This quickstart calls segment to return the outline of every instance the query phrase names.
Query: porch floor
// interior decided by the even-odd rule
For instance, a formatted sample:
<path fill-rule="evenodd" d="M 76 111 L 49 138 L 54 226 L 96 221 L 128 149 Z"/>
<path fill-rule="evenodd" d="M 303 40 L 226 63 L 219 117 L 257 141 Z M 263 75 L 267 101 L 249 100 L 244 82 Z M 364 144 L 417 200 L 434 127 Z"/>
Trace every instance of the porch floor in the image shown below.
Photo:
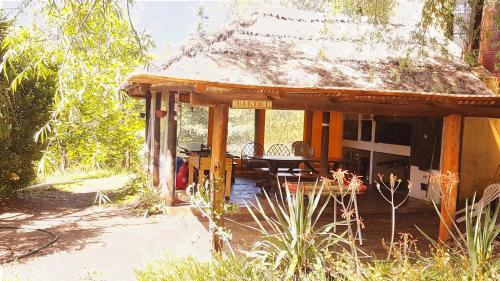
<path fill-rule="evenodd" d="M 362 231 L 363 243 L 361 248 L 365 253 L 379 257 L 385 257 L 386 253 L 382 240 L 389 241 L 391 232 L 391 206 L 381 196 L 374 186 L 369 186 L 367 191 L 357 197 L 359 214 L 365 227 Z M 231 195 L 231 202 L 240 206 L 240 210 L 236 214 L 228 215 L 224 225 L 230 229 L 233 235 L 233 246 L 242 249 L 249 249 L 253 243 L 259 239 L 257 231 L 253 230 L 247 226 L 257 227 L 251 216 L 246 209 L 244 202 L 254 202 L 259 199 L 265 210 L 270 212 L 264 196 L 255 184 L 258 179 L 246 177 L 238 177 L 233 185 Z M 431 237 L 437 237 L 439 223 L 439 219 L 431 202 L 410 198 L 396 211 L 396 242 L 402 233 L 409 233 L 417 240 L 416 244 L 421 251 L 427 252 L 429 243 L 417 229 L 416 225 Z M 333 222 L 333 203 L 330 202 L 320 220 L 320 224 L 325 224 Z M 396 202 L 400 202 L 405 194 L 396 194 Z M 337 208 L 337 219 L 341 220 L 340 212 Z"/>

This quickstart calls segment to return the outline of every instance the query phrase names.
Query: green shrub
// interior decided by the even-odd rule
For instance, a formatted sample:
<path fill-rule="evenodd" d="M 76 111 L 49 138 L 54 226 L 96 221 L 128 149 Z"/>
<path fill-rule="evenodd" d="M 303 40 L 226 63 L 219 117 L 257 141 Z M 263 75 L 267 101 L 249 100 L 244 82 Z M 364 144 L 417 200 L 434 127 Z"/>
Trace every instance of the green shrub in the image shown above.
<path fill-rule="evenodd" d="M 5 128 L 4 134 L 0 135 L 0 192 L 5 193 L 10 192 L 28 185 L 36 179 L 35 162 L 41 158 L 42 154 L 43 144 L 35 142 L 34 137 L 35 133 L 49 120 L 50 116 L 49 110 L 51 109 L 53 101 L 53 82 L 49 80 L 42 80 L 38 81 L 28 80 L 23 83 L 12 96 L 11 105 L 11 109 L 3 121 L 7 124 Z"/>
<path fill-rule="evenodd" d="M 137 281 L 176 281 L 180 280 L 201 281 L 235 281 L 246 280 L 250 281 L 283 280 L 274 274 L 274 273 L 267 269 L 251 263 L 247 260 L 241 257 L 236 257 L 226 258 L 216 257 L 207 262 L 200 261 L 193 258 L 183 258 L 179 259 L 169 258 L 164 258 L 156 260 L 147 265 L 144 269 L 135 271 Z"/>
<path fill-rule="evenodd" d="M 162 197 L 161 190 L 153 187 L 149 181 L 146 177 L 141 175 L 131 181 L 131 182 L 128 186 L 130 192 L 138 193 L 133 203 L 133 209 L 136 213 L 144 216 L 145 217 L 156 214 L 164 213 L 165 207 L 164 200 Z"/>
<path fill-rule="evenodd" d="M 267 215 L 258 199 L 257 202 L 257 214 L 247 205 L 248 210 L 258 225 L 258 230 L 262 236 L 261 240 L 255 243 L 254 248 L 248 255 L 270 268 L 283 272 L 287 278 L 295 278 L 314 275 L 314 279 L 323 278 L 323 274 L 329 249 L 341 242 L 348 243 L 342 235 L 337 235 L 330 230 L 336 225 L 332 223 L 322 226 L 316 225 L 329 201 L 329 196 L 323 204 L 319 205 L 321 197 L 322 187 L 317 192 L 313 191 L 306 203 L 304 193 L 299 189 L 293 197 L 287 187 L 285 199 L 282 195 L 274 201 L 264 192 L 268 204 L 273 212 Z"/>

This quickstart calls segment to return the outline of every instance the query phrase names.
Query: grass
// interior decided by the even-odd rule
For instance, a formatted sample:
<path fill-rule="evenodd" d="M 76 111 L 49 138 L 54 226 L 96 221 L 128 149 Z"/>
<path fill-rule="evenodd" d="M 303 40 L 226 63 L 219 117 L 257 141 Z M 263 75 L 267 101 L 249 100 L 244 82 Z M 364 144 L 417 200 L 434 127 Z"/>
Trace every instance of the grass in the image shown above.
<path fill-rule="evenodd" d="M 192 258 L 173 258 L 165 257 L 154 261 L 147 265 L 143 270 L 135 270 L 136 280 L 141 281 L 176 281 L 180 280 L 201 281 L 238 281 L 242 280 L 253 281 L 280 280 L 278 275 L 274 272 L 258 265 L 251 263 L 246 259 L 242 257 L 233 257 L 227 258 L 215 257 L 208 261 L 202 261 Z"/>
<path fill-rule="evenodd" d="M 121 171 L 109 169 L 101 169 L 97 170 L 77 170 L 64 173 L 55 173 L 44 177 L 40 177 L 39 180 L 40 183 L 54 183 L 70 181 L 74 181 L 94 179 L 107 178 L 117 175 L 123 175 L 128 173 Z"/>

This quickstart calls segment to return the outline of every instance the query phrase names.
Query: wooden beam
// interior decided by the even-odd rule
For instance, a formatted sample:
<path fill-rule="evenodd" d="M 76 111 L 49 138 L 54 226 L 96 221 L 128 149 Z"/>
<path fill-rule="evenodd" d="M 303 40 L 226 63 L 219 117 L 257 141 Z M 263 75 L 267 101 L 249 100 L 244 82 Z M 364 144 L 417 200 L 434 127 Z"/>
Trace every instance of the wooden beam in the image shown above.
<path fill-rule="evenodd" d="M 304 116 L 303 135 L 303 141 L 308 144 L 311 145 L 312 135 L 312 128 L 313 116 L 313 112 L 311 111 L 304 111 Z"/>
<path fill-rule="evenodd" d="M 329 173 L 328 155 L 329 149 L 329 143 L 330 121 L 330 112 L 323 112 L 322 124 L 321 141 L 320 167 L 320 169 L 319 173 L 321 177 L 327 177 Z"/>
<path fill-rule="evenodd" d="M 264 148 L 265 140 L 265 127 L 266 111 L 262 109 L 255 109 L 254 132 L 254 142 L 259 144 L 263 146 Z"/>
<path fill-rule="evenodd" d="M 330 158 L 341 159 L 342 157 L 343 130 L 343 112 L 331 112 L 330 117 L 330 137 L 329 156 Z"/>
<path fill-rule="evenodd" d="M 207 139 L 207 143 L 210 148 L 212 145 L 213 136 L 214 118 L 214 107 L 208 107 L 208 126 Z"/>
<path fill-rule="evenodd" d="M 374 97 L 367 99 L 353 97 L 341 98 L 343 99 L 329 97 L 328 95 L 317 95 L 296 94 L 288 96 L 282 95 L 279 99 L 270 97 L 262 99 L 271 100 L 273 109 L 293 110 L 324 111 L 353 112 L 368 114 L 399 116 L 437 116 L 442 117 L 447 115 L 456 114 L 473 117 L 491 117 L 500 118 L 500 102 L 496 103 L 491 101 L 480 104 L 476 104 L 464 102 L 453 103 L 446 100 L 418 98 L 406 99 L 403 97 L 394 98 Z M 203 95 L 191 93 L 191 104 L 201 106 L 213 106 L 216 104 L 224 104 L 231 105 L 233 99 L 239 98 L 238 96 L 224 95 Z"/>
<path fill-rule="evenodd" d="M 458 177 L 459 167 L 459 161 L 461 138 L 461 132 L 462 116 L 458 115 L 451 115 L 444 118 L 443 127 L 443 141 L 442 172 L 447 173 L 449 172 Z M 442 185 L 441 214 L 443 219 L 440 223 L 439 232 L 439 239 L 442 241 L 446 241 L 449 237 L 449 233 L 446 228 L 452 229 L 452 223 L 455 217 L 458 186 L 458 179 L 456 182 L 444 176 L 445 180 L 440 184 Z"/>
<path fill-rule="evenodd" d="M 222 213 L 225 193 L 225 171 L 228 127 L 229 107 L 226 105 L 217 105 L 214 109 L 214 128 L 212 144 L 211 164 L 210 173 L 210 178 L 211 182 L 215 188 L 211 188 L 210 193 L 211 204 L 215 212 Z M 216 234 L 217 231 L 215 227 L 214 223 L 221 226 L 223 225 L 224 220 L 223 216 L 218 217 L 214 216 L 212 218 L 213 223 L 210 223 L 209 229 L 211 238 L 211 246 L 213 251 L 220 252 L 222 248 L 222 241 Z"/>
<path fill-rule="evenodd" d="M 161 128 L 160 119 L 156 113 L 156 112 L 161 110 L 161 93 L 157 92 L 154 98 L 154 109 L 153 114 L 154 114 L 153 137 L 153 172 L 152 183 L 154 187 L 158 187 L 160 183 L 160 146 Z"/>
<path fill-rule="evenodd" d="M 166 153 L 166 186 L 162 186 L 162 194 L 164 195 L 164 199 L 167 206 L 174 206 L 175 194 L 176 165 L 177 130 L 176 102 L 177 92 L 173 91 L 168 93 L 167 127 L 166 125 L 167 135 L 167 139 L 166 144 L 167 148 Z"/>
<path fill-rule="evenodd" d="M 134 83 L 133 85 L 125 89 L 126 93 L 131 97 L 139 97 L 137 98 L 145 97 L 150 90 L 150 85 L 148 84 L 138 83 Z"/>

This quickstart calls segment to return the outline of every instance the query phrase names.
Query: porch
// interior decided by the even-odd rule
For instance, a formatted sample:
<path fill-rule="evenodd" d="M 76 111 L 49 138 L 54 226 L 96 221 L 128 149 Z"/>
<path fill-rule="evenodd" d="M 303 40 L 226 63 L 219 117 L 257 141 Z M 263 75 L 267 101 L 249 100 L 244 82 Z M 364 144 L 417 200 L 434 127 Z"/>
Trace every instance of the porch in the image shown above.
<path fill-rule="evenodd" d="M 231 202 L 237 204 L 239 208 L 236 213 L 225 216 L 224 227 L 231 231 L 233 238 L 231 242 L 234 249 L 249 250 L 254 242 L 259 240 L 259 235 L 257 231 L 253 230 L 257 225 L 246 208 L 244 203 L 254 203 L 259 200 L 268 215 L 272 212 L 260 188 L 255 187 L 257 179 L 253 177 L 241 177 L 237 176 L 231 192 Z M 391 207 L 381 196 L 374 186 L 369 186 L 366 192 L 357 196 L 359 214 L 364 226 L 362 230 L 363 245 L 357 245 L 369 256 L 385 257 L 387 251 L 381 240 L 389 241 L 391 233 Z M 402 233 L 410 233 L 416 241 L 417 247 L 425 253 L 428 249 L 428 242 L 415 226 L 417 226 L 432 237 L 437 237 L 438 233 L 439 219 L 432 203 L 410 197 L 396 212 L 396 241 Z M 318 224 L 327 224 L 333 221 L 333 203 L 331 199 Z M 397 202 L 405 197 L 405 190 L 395 195 Z M 337 208 L 337 218 L 341 220 L 341 211 Z M 336 233 L 341 233 L 345 228 L 339 227 Z"/>

